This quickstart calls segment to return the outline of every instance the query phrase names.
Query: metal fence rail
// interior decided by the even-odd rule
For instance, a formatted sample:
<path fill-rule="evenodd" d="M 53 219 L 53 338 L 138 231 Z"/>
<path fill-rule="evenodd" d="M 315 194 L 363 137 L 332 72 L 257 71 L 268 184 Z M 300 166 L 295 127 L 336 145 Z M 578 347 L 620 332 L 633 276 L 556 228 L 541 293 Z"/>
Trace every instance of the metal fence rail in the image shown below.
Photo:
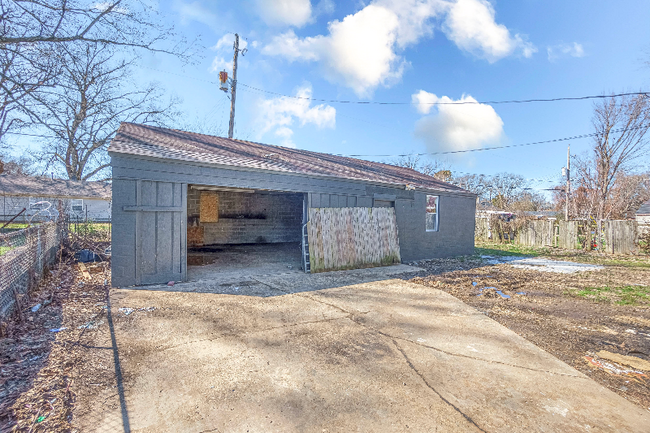
<path fill-rule="evenodd" d="M 30 289 L 43 275 L 44 269 L 53 262 L 64 232 L 63 227 L 53 222 L 49 222 L 40 225 L 6 233 L 0 234 L 0 318 L 5 318 L 11 314 L 17 303 L 21 308 L 20 301 Z"/>

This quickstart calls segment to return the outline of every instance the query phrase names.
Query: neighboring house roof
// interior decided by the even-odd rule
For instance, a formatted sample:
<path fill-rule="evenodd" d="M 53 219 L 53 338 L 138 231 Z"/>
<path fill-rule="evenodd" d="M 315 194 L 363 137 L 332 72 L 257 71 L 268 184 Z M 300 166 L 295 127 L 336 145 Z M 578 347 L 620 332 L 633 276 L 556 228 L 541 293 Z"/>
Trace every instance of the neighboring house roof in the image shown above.
<path fill-rule="evenodd" d="M 240 168 L 309 175 L 327 176 L 340 178 L 411 186 L 418 188 L 455 192 L 470 193 L 461 188 L 438 180 L 411 169 L 380 163 L 328 154 L 263 144 L 242 140 L 225 138 L 131 123 L 122 123 L 108 150 L 112 153 L 116 153 L 181 161 L 213 164 Z"/>
<path fill-rule="evenodd" d="M 46 177 L 35 177 L 19 175 L 5 174 L 0 174 L 0 196 L 42 197 L 84 199 L 100 199 L 111 200 L 111 184 L 106 182 L 78 181 L 59 179 L 53 179 Z"/>
<path fill-rule="evenodd" d="M 644 202 L 638 210 L 637 209 L 636 215 L 650 215 L 650 200 L 649 200 L 645 202 Z"/>

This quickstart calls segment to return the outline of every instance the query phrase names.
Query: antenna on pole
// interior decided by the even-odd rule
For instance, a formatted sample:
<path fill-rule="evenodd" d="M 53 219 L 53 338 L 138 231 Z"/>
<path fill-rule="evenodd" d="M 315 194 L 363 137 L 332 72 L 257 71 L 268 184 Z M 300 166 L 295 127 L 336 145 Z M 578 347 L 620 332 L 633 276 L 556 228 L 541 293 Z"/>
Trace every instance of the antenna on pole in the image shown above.
<path fill-rule="evenodd" d="M 235 40 L 233 48 L 234 49 L 233 68 L 233 74 L 231 82 L 231 106 L 229 128 L 228 138 L 233 138 L 234 127 L 235 111 L 236 90 L 237 80 L 237 66 L 238 56 L 241 51 L 242 57 L 247 51 L 246 47 L 242 50 L 239 49 L 239 35 L 235 32 Z M 222 84 L 221 90 L 227 91 L 227 87 Z M 227 72 L 225 76 L 227 80 Z M 221 79 L 221 72 L 220 77 Z"/>

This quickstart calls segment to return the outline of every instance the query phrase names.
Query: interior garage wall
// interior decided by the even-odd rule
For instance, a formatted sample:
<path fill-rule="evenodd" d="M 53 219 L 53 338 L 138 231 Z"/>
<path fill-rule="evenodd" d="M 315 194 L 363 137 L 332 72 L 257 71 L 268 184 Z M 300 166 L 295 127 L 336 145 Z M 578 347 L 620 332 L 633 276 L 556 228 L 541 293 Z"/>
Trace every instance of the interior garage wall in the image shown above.
<path fill-rule="evenodd" d="M 290 193 L 274 193 L 258 192 L 252 193 L 209 191 L 218 195 L 218 222 L 208 223 L 200 221 L 200 201 L 201 191 L 190 187 L 188 191 L 188 246 L 240 244 L 298 242 L 301 240 L 301 230 L 303 206 L 303 195 Z"/>

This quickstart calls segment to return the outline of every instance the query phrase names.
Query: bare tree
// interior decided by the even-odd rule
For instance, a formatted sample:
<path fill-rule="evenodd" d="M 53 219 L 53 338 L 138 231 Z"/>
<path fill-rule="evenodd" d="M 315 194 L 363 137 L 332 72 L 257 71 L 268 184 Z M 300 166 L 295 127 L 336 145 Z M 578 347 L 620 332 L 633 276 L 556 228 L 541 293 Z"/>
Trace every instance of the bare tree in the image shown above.
<path fill-rule="evenodd" d="M 27 126 L 26 118 L 21 110 L 21 105 L 28 104 L 27 97 L 38 88 L 48 84 L 57 74 L 57 69 L 50 52 L 44 47 L 40 47 L 33 44 L 21 44 L 10 48 L 0 45 L 0 89 L 2 93 L 0 97 L 0 148 L 7 148 L 7 138 L 5 134 L 17 131 Z M 8 20 L 0 20 L 0 33 L 6 33 L 11 24 Z"/>
<path fill-rule="evenodd" d="M 622 170 L 617 175 L 610 189 L 608 198 L 604 205 L 603 219 L 620 219 L 631 218 L 642 203 L 650 198 L 650 173 L 632 173 Z M 570 213 L 581 218 L 595 218 L 599 195 L 595 187 L 595 182 L 588 181 L 595 177 L 588 169 L 592 167 L 588 159 L 577 157 L 575 166 L 580 169 L 579 186 L 571 194 Z M 554 195 L 554 202 L 557 210 L 564 209 L 565 194 L 561 192 Z"/>
<path fill-rule="evenodd" d="M 35 174 L 33 160 L 27 156 L 16 157 L 12 157 L 4 154 L 0 154 L 0 174 L 19 175 L 23 175 L 27 176 Z"/>
<path fill-rule="evenodd" d="M 611 189 L 616 180 L 619 173 L 627 169 L 632 169 L 639 158 L 647 154 L 647 143 L 646 135 L 650 126 L 650 104 L 646 95 L 631 97 L 610 98 L 596 105 L 593 120 L 593 124 L 597 134 L 595 139 L 591 161 L 592 169 L 582 171 L 591 177 L 586 181 L 592 185 L 596 195 L 596 217 L 600 222 L 606 215 L 607 202 L 610 198 Z"/>
<path fill-rule="evenodd" d="M 466 175 L 454 177 L 451 182 L 455 185 L 459 186 L 475 194 L 479 197 L 479 203 L 485 200 L 488 195 L 488 191 L 490 183 L 488 176 L 481 174 L 466 174 Z"/>
<path fill-rule="evenodd" d="M 524 190 L 512 202 L 509 210 L 518 211 L 527 211 L 532 212 L 546 210 L 550 208 L 550 205 L 544 195 L 533 191 Z"/>
<path fill-rule="evenodd" d="M 498 209 L 503 210 L 509 210 L 516 201 L 518 201 L 527 186 L 526 180 L 520 175 L 508 173 L 502 173 L 491 176 L 488 188 L 491 203 Z"/>
<path fill-rule="evenodd" d="M 650 128 L 650 101 L 646 95 L 631 97 L 617 97 L 604 100 L 596 104 L 592 121 L 596 134 L 591 152 L 586 155 L 576 158 L 575 169 L 576 192 L 571 196 L 576 205 L 576 213 L 584 217 L 597 219 L 597 233 L 601 233 L 602 220 L 616 216 L 620 217 L 627 212 L 620 207 L 619 200 L 628 200 L 635 194 L 630 192 L 631 178 L 625 178 L 629 174 L 633 174 L 642 158 L 648 154 L 648 144 L 647 133 Z M 597 235 L 597 241 L 600 247 L 601 237 Z M 617 198 L 613 199 L 616 191 Z"/>
<path fill-rule="evenodd" d="M 15 133 L 17 128 L 29 126 L 23 108 L 30 103 L 29 96 L 38 88 L 55 85 L 61 71 L 61 63 L 67 58 L 61 55 L 61 46 L 71 50 L 73 45 L 100 43 L 123 49 L 144 50 L 171 54 L 186 60 L 190 59 L 189 46 L 184 39 L 175 34 L 173 28 L 164 26 L 152 2 L 145 0 L 112 0 L 104 2 L 81 0 L 0 0 L 0 87 L 2 94 L 0 101 L 0 147 L 7 142 L 5 134 Z"/>
<path fill-rule="evenodd" d="M 34 107 L 25 107 L 33 123 L 52 137 L 45 142 L 41 155 L 46 170 L 52 167 L 61 167 L 71 180 L 87 180 L 93 178 L 110 178 L 107 148 L 122 121 L 162 125 L 173 122 L 177 100 L 172 98 L 165 103 L 161 90 L 154 84 L 141 88 L 134 84 L 131 75 L 131 67 L 136 60 L 116 60 L 114 47 L 101 43 L 85 44 L 62 48 L 62 72 L 53 88 L 41 88 L 31 96 L 35 103 Z"/>
<path fill-rule="evenodd" d="M 0 48 L 10 50 L 25 44 L 82 42 L 101 43 L 140 48 L 167 53 L 179 54 L 179 43 L 184 43 L 174 34 L 172 29 L 160 25 L 156 9 L 151 2 L 139 0 L 116 0 L 101 2 L 77 0 L 0 0 L 0 12 L 2 21 L 9 25 L 3 26 L 0 35 Z M 173 37 L 178 42 L 170 48 L 161 44 Z"/>
<path fill-rule="evenodd" d="M 409 168 L 435 178 L 438 180 L 448 182 L 452 180 L 452 174 L 447 163 L 437 160 L 422 160 L 421 155 L 409 154 L 400 157 L 394 160 L 387 162 L 389 164 L 401 167 Z"/>
<path fill-rule="evenodd" d="M 527 189 L 528 183 L 525 178 L 519 175 L 510 173 L 501 173 L 491 176 L 480 174 L 469 174 L 453 178 L 452 183 L 476 194 L 479 200 L 478 207 L 493 207 L 497 209 L 511 211 L 522 210 L 530 211 L 539 210 L 546 207 L 546 200 L 539 194 L 531 192 Z"/>

